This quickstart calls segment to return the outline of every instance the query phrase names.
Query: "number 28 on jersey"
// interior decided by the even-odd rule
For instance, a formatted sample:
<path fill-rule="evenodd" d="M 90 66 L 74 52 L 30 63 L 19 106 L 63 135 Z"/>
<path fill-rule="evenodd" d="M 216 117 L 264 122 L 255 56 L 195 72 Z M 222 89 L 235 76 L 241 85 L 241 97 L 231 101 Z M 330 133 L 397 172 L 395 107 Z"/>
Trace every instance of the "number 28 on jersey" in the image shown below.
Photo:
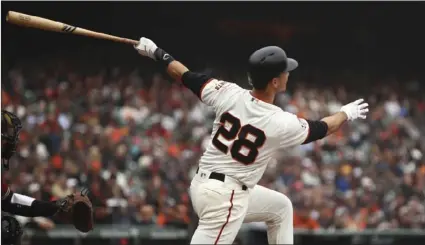
<path fill-rule="evenodd" d="M 212 143 L 216 148 L 225 154 L 230 154 L 233 159 L 245 165 L 249 165 L 255 162 L 257 157 L 259 153 L 259 149 L 263 146 L 266 140 L 266 136 L 263 131 L 249 124 L 242 126 L 239 119 L 228 112 L 225 112 L 220 118 L 220 125 L 214 136 L 213 135 Z M 232 143 L 228 146 L 219 140 L 219 136 L 221 136 Z M 230 125 L 230 127 L 226 127 L 226 125 Z"/>

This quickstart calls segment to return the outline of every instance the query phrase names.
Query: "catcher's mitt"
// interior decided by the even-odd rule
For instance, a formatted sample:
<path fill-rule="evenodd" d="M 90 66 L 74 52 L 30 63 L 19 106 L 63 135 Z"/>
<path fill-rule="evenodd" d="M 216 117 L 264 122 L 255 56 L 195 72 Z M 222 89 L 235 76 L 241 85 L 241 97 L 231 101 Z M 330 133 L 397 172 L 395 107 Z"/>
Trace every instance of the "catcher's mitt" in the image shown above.
<path fill-rule="evenodd" d="M 89 190 L 85 189 L 78 193 L 72 194 L 58 201 L 59 206 L 59 210 L 57 214 L 56 214 L 59 218 L 68 222 L 72 222 L 75 228 L 80 231 L 85 233 L 93 229 L 93 209 L 92 204 L 90 200 L 87 195 Z"/>

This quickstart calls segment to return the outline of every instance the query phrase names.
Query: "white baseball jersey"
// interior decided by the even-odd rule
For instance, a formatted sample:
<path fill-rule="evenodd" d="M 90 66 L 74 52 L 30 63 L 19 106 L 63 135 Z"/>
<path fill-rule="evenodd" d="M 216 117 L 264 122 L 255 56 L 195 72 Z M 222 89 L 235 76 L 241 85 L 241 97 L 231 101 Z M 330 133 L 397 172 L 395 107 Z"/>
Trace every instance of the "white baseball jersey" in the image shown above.
<path fill-rule="evenodd" d="M 249 91 L 242 88 L 235 84 L 211 78 L 204 86 L 200 93 L 200 98 L 204 103 L 213 107 L 216 113 L 216 118 L 214 122 L 211 141 L 200 160 L 199 168 L 210 171 L 221 173 L 236 179 L 251 188 L 255 186 L 261 178 L 268 164 L 280 149 L 287 149 L 302 144 L 309 135 L 309 127 L 307 121 L 287 112 L 276 106 L 254 98 Z"/>

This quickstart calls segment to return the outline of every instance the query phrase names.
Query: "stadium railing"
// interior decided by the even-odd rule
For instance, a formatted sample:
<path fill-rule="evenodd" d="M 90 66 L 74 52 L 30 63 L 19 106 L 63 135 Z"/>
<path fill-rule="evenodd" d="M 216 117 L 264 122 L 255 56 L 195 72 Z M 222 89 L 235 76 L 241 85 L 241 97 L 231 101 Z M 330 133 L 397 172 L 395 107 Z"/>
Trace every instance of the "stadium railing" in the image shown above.
<path fill-rule="evenodd" d="M 103 225 L 97 225 L 94 230 L 86 234 L 78 232 L 71 226 L 64 225 L 62 226 L 57 225 L 54 229 L 47 231 L 38 230 L 26 228 L 24 233 L 22 245 L 28 244 L 37 245 L 41 244 L 46 245 L 55 244 L 66 245 L 70 244 L 75 245 L 83 245 L 87 244 L 94 245 L 136 245 L 143 244 L 172 245 L 189 244 L 190 239 L 190 235 L 187 230 L 167 227 L 161 228 L 154 226 Z M 302 245 L 307 244 L 311 245 L 323 243 L 329 244 L 374 245 L 388 244 L 399 245 L 414 245 L 425 244 L 425 230 L 402 229 L 388 230 L 368 230 L 358 231 L 336 230 L 318 230 L 314 231 L 297 229 L 295 232 L 295 243 Z M 248 226 L 244 226 L 239 233 L 239 238 L 242 245 L 258 245 L 267 244 L 267 235 L 265 229 L 254 229 Z"/>

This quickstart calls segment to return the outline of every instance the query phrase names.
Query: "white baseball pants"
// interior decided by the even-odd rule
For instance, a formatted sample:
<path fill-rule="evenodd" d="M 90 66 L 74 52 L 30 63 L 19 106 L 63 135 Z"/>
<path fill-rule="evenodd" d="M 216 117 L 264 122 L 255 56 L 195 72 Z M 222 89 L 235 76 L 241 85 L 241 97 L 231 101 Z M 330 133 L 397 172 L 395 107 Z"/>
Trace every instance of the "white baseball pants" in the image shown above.
<path fill-rule="evenodd" d="M 224 182 L 213 179 L 209 179 L 210 172 L 200 169 L 191 182 L 190 193 L 193 207 L 199 218 L 199 223 L 191 241 L 191 245 L 202 244 L 214 245 L 221 244 L 232 244 L 238 233 L 242 223 L 257 222 L 266 222 L 268 227 L 267 232 L 269 244 L 293 244 L 293 209 L 291 201 L 283 194 L 258 185 L 251 189 L 242 190 L 242 184 L 236 180 L 226 176 Z"/>

